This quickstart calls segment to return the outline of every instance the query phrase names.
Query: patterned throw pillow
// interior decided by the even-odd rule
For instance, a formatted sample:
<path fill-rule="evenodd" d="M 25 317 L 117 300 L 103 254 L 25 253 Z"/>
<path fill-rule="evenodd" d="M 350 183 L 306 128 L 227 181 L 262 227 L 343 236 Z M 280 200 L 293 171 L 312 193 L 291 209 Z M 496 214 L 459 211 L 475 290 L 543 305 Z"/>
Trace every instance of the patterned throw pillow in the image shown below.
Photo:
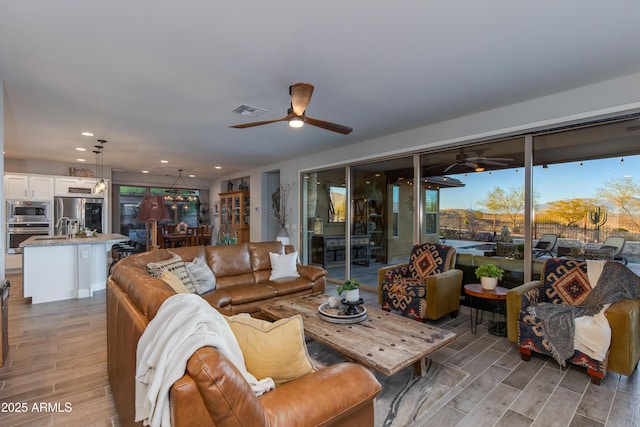
<path fill-rule="evenodd" d="M 428 276 L 441 273 L 447 271 L 450 265 L 451 258 L 456 251 L 451 247 L 446 245 L 436 244 L 424 244 L 414 246 L 409 261 L 409 274 L 413 277 L 424 281 Z"/>
<path fill-rule="evenodd" d="M 147 269 L 150 275 L 156 277 L 160 277 L 164 271 L 168 271 L 177 277 L 191 293 L 196 293 L 196 288 L 187 270 L 184 262 L 179 255 L 174 255 L 173 257 L 167 260 L 149 263 L 147 265 Z"/>
<path fill-rule="evenodd" d="M 578 305 L 582 303 L 592 289 L 588 279 L 587 268 L 587 263 L 584 261 L 560 258 L 551 258 L 546 261 L 543 267 L 542 274 L 542 279 L 543 283 L 542 290 L 545 301 L 553 303 L 562 303 L 572 305 Z"/>

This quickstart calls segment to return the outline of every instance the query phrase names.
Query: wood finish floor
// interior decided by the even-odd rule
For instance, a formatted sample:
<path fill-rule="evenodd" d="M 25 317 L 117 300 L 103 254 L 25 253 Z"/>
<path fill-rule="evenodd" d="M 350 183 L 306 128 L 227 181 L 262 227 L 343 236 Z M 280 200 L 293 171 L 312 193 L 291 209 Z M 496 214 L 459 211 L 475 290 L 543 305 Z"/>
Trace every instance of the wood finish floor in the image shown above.
<path fill-rule="evenodd" d="M 6 275 L 11 284 L 9 306 L 9 353 L 0 373 L 0 426 L 118 426 L 117 416 L 110 392 L 106 366 L 106 314 L 105 293 L 101 292 L 90 298 L 33 305 L 22 298 L 22 275 Z"/>
<path fill-rule="evenodd" d="M 533 356 L 530 362 L 522 362 L 515 346 L 505 339 L 486 334 L 486 325 L 480 325 L 476 335 L 470 334 L 469 307 L 461 307 L 460 315 L 455 319 L 446 318 L 434 324 L 458 333 L 457 340 L 435 353 L 433 359 L 469 372 L 470 376 L 454 397 L 445 400 L 425 425 L 470 426 L 580 426 L 640 426 L 640 376 L 636 372 L 629 378 L 608 372 L 600 387 L 591 384 L 584 370 L 576 368 L 560 369 L 556 363 L 547 358 Z M 7 275 L 12 284 L 9 305 L 9 355 L 0 371 L 0 426 L 119 426 L 109 387 L 106 369 L 105 295 L 103 291 L 91 298 L 33 305 L 22 299 L 22 275 Z M 377 304 L 377 295 L 362 291 L 366 304 Z M 12 405 L 25 403 L 27 412 L 6 412 Z M 335 285 L 328 284 L 327 292 L 335 292 Z M 70 405 L 70 412 L 64 412 L 67 401 Z"/>

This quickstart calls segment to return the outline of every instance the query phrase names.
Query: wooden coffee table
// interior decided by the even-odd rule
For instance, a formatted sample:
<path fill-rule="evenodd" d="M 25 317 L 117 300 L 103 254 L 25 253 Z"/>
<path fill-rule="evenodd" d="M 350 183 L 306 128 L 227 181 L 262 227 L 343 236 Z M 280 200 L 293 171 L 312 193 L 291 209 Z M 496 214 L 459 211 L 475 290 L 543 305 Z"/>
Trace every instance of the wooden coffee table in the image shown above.
<path fill-rule="evenodd" d="M 378 371 L 385 375 L 390 376 L 412 364 L 417 375 L 422 376 L 426 375 L 425 362 L 427 356 L 456 339 L 457 335 L 451 332 L 384 311 L 376 307 L 365 305 L 367 312 L 367 319 L 359 323 L 349 324 L 334 324 L 321 319 L 318 312 L 318 307 L 327 301 L 330 295 L 316 294 L 280 300 L 258 306 L 259 310 L 273 319 L 285 318 L 300 314 L 303 319 L 305 334 L 309 337 L 338 351 L 349 358 L 365 366 Z"/>

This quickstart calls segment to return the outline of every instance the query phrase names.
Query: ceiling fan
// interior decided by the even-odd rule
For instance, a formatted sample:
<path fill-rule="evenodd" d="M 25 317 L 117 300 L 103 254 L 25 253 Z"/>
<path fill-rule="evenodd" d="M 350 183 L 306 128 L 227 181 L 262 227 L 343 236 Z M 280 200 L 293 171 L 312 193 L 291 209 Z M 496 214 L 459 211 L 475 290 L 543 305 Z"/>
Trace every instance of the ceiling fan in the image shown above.
<path fill-rule="evenodd" d="M 442 173 L 446 173 L 458 165 L 463 165 L 473 169 L 477 172 L 483 172 L 486 166 L 508 166 L 508 162 L 514 161 L 514 159 L 509 158 L 489 157 L 481 156 L 482 151 L 478 152 L 476 156 L 467 156 L 462 148 L 456 156 L 456 161 L 445 168 Z"/>
<path fill-rule="evenodd" d="M 283 121 L 288 121 L 291 127 L 302 127 L 305 123 L 328 130 L 344 134 L 349 134 L 353 129 L 349 127 L 334 123 L 318 120 L 305 115 L 305 111 L 307 106 L 310 101 L 313 92 L 314 86 L 308 83 L 294 83 L 289 88 L 289 92 L 291 96 L 291 106 L 288 110 L 286 116 L 279 119 L 241 124 L 229 126 L 232 128 L 245 128 L 263 125 Z"/>

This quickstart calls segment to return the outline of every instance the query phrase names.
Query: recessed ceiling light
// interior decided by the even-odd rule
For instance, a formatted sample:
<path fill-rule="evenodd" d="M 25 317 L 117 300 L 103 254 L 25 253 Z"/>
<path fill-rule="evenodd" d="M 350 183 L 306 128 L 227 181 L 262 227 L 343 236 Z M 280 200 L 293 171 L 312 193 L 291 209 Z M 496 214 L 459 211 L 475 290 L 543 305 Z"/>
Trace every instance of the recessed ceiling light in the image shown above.
<path fill-rule="evenodd" d="M 86 148 L 78 147 L 77 147 L 74 149 L 77 151 L 84 151 L 82 152 L 86 151 Z"/>
<path fill-rule="evenodd" d="M 220 166 L 214 166 L 214 168 L 220 170 L 218 169 L 222 169 L 222 167 Z"/>
<path fill-rule="evenodd" d="M 167 161 L 169 160 L 160 160 L 161 163 L 165 163 L 165 164 L 170 162 Z"/>
<path fill-rule="evenodd" d="M 94 135 L 93 133 L 89 132 L 83 132 L 81 133 L 84 137 L 85 136 L 93 137 Z"/>
<path fill-rule="evenodd" d="M 147 170 L 144 170 L 140 171 L 144 174 L 146 174 L 150 172 Z"/>
<path fill-rule="evenodd" d="M 188 177 L 195 178 L 195 175 L 193 174 L 191 174 L 187 176 L 190 176 Z"/>
<path fill-rule="evenodd" d="M 76 160 L 79 162 L 85 162 L 85 159 L 79 158 Z"/>

